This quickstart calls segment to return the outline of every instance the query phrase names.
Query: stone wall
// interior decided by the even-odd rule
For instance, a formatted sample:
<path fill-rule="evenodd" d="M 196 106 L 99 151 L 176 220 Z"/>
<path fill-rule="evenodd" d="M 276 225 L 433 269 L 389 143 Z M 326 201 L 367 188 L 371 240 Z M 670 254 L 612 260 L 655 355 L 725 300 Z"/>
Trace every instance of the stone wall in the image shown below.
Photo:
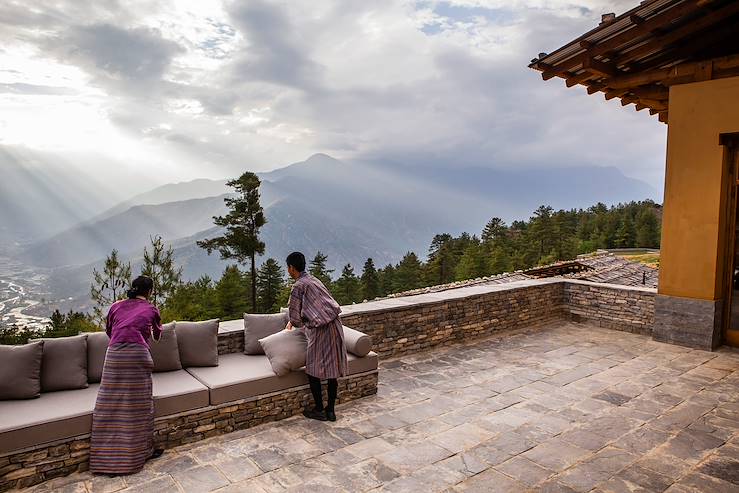
<path fill-rule="evenodd" d="M 265 423 L 282 419 L 301 413 L 311 400 L 310 388 L 305 385 L 283 392 L 279 392 L 155 419 L 155 441 L 156 447 L 169 448 Z M 89 466 L 90 435 L 86 434 L 28 449 L 0 457 L 0 493 L 15 488 L 25 488 L 54 478 L 68 475 L 74 472 L 87 470 Z M 372 371 L 339 380 L 339 391 L 337 401 L 342 403 L 377 393 L 378 371 Z"/>
<path fill-rule="evenodd" d="M 655 317 L 655 306 L 656 290 L 649 288 L 642 288 L 621 286 L 578 281 L 568 281 L 563 283 L 563 295 L 569 319 L 578 322 L 588 322 L 606 328 L 642 334 L 651 335 Z"/>
<path fill-rule="evenodd" d="M 425 350 L 457 342 L 484 337 L 502 331 L 538 325 L 562 318 L 566 315 L 561 282 L 529 282 L 473 289 L 465 288 L 470 295 L 443 299 L 444 293 L 423 296 L 424 303 L 403 305 L 385 309 L 363 311 L 361 307 L 350 310 L 341 317 L 345 325 L 366 333 L 373 338 L 373 350 L 383 357 L 396 356 Z"/>
<path fill-rule="evenodd" d="M 535 280 L 492 286 L 481 286 L 431 294 L 351 306 L 346 309 L 342 319 L 344 324 L 366 333 L 373 338 L 373 350 L 383 357 L 396 356 L 426 350 L 438 346 L 487 336 L 500 331 L 544 324 L 559 319 L 592 323 L 606 328 L 650 335 L 654 321 L 656 289 L 650 288 L 629 287 L 573 280 Z"/>

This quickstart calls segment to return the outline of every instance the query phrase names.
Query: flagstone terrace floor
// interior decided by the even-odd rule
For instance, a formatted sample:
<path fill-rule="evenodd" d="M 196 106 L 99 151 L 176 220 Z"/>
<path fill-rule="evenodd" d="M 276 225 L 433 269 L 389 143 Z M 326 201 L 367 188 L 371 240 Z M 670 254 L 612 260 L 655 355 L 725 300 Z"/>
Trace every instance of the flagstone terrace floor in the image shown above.
<path fill-rule="evenodd" d="M 739 353 L 726 349 L 712 353 L 658 343 L 643 336 L 565 322 L 381 362 L 378 395 L 339 406 L 337 423 L 322 423 L 296 417 L 167 451 L 164 457 L 148 464 L 143 472 L 126 478 L 93 477 L 87 472 L 37 485 L 32 491 L 238 492 L 359 492 L 364 491 L 423 492 L 447 491 L 646 492 L 739 491 Z"/>

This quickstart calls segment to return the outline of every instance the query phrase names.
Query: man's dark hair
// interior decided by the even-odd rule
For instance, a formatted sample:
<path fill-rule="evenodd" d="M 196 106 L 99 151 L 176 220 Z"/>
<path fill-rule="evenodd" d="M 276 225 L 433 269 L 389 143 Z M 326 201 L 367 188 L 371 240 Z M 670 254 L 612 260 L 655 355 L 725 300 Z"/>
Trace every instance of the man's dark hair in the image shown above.
<path fill-rule="evenodd" d="M 299 272 L 304 272 L 306 265 L 306 260 L 304 255 L 300 252 L 294 252 L 289 254 L 286 260 L 288 266 L 292 266 Z"/>

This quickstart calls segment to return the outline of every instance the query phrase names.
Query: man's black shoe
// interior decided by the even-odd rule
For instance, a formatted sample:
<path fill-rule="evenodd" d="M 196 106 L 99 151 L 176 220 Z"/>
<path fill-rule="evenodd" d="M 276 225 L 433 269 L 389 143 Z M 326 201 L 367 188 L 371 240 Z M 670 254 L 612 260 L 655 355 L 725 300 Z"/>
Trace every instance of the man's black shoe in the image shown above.
<path fill-rule="evenodd" d="M 158 458 L 162 456 L 164 452 L 164 449 L 155 449 L 150 456 L 149 459 L 150 460 Z"/>
<path fill-rule="evenodd" d="M 306 418 L 313 419 L 321 421 L 326 421 L 326 416 L 324 412 L 314 409 L 307 409 L 303 411 L 303 414 Z"/>
<path fill-rule="evenodd" d="M 335 412 L 333 411 L 326 410 L 325 415 L 326 413 L 326 419 L 329 421 L 335 422 L 337 418 Z"/>

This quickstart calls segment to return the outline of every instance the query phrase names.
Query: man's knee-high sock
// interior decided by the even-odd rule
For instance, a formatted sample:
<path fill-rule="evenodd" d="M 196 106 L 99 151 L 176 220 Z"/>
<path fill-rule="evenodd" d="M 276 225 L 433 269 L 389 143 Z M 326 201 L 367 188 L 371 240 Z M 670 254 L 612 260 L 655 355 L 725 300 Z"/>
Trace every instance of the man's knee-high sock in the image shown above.
<path fill-rule="evenodd" d="M 337 397 L 337 393 L 338 385 L 337 379 L 328 379 L 328 395 L 327 410 L 332 412 L 334 411 L 335 403 Z"/>
<path fill-rule="evenodd" d="M 319 378 L 308 375 L 309 383 L 312 395 L 314 399 L 315 405 L 315 409 L 320 411 L 323 410 L 322 396 L 321 381 Z"/>

